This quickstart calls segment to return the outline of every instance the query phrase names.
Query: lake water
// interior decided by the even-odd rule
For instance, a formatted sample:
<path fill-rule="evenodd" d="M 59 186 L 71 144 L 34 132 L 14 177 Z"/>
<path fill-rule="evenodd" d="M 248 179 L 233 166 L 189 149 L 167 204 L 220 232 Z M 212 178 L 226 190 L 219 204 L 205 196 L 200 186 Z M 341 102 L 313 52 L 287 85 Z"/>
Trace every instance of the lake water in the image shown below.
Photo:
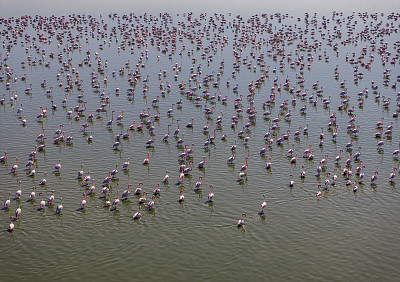
<path fill-rule="evenodd" d="M 33 15 L 16 23 L 15 19 L 7 18 L 0 24 L 2 32 L 0 95 L 6 99 L 0 107 L 0 155 L 7 151 L 7 161 L 0 164 L 0 198 L 5 202 L 11 190 L 11 207 L 0 212 L 0 249 L 4 257 L 0 279 L 35 280 L 51 278 L 59 280 L 256 280 L 364 280 L 396 281 L 399 274 L 400 247 L 395 241 L 400 231 L 398 178 L 389 183 L 389 176 L 400 164 L 393 154 L 400 144 L 399 121 L 393 115 L 399 108 L 399 14 L 378 14 L 374 17 L 361 17 L 356 13 L 301 16 L 273 15 L 240 18 L 235 15 L 166 14 L 162 17 L 158 14 L 117 16 L 39 18 Z M 102 182 L 117 165 L 119 171 L 111 183 L 111 202 L 132 184 L 132 191 L 142 182 L 144 191 L 148 192 L 146 205 L 160 182 L 161 194 L 155 198 L 155 208 L 148 212 L 143 205 L 141 220 L 131 218 L 138 210 L 138 195 L 120 202 L 115 211 L 103 207 L 105 200 L 101 196 Z M 139 118 L 147 109 L 151 117 L 160 112 L 160 119 L 154 122 L 154 146 L 146 148 L 146 142 L 153 138 L 146 125 L 142 131 L 128 130 L 129 138 L 121 140 L 117 150 L 112 149 L 116 135 L 151 118 Z M 193 147 L 191 172 L 179 184 L 179 155 L 184 152 L 184 146 L 175 146 L 181 137 L 188 149 Z M 45 128 L 45 150 L 36 153 L 36 176 L 30 177 L 26 166 L 29 155 L 35 148 L 37 137 Z M 85 177 L 89 170 L 96 186 L 94 194 L 86 196 L 87 206 L 80 210 L 80 204 L 89 187 L 77 178 L 82 163 Z M 346 160 L 358 152 L 360 146 L 361 161 L 351 160 L 352 185 L 346 186 L 347 176 L 342 175 Z M 376 123 L 383 118 L 383 133 L 392 124 L 391 138 L 375 138 Z M 52 143 L 61 124 L 66 137 L 74 134 L 72 143 Z M 6 232 L 20 200 L 22 213 L 12 232 Z M 54 203 L 39 210 L 42 191 L 45 201 L 53 189 L 55 193 Z M 363 166 L 365 177 L 355 193 L 356 169 Z M 332 137 L 334 130 L 327 127 L 334 113 L 337 126 L 336 142 Z M 314 161 L 301 157 L 310 144 L 315 156 Z M 67 111 L 87 107 L 77 121 L 75 111 L 67 119 Z M 298 162 L 292 164 L 286 152 L 293 147 Z M 316 176 L 320 161 L 326 157 L 327 163 L 320 176 Z M 236 140 L 234 165 L 226 164 Z M 353 129 L 360 128 L 356 137 L 346 129 L 353 117 Z M 253 104 L 257 118 L 252 121 L 246 111 Z M 84 132 L 81 126 L 90 113 L 95 114 Z M 248 156 L 248 166 L 241 182 L 238 176 Z M 32 186 L 37 186 L 35 200 L 27 202 Z M 264 136 L 274 124 L 279 126 L 267 141 Z M 275 141 L 289 130 L 289 137 L 278 146 Z M 214 202 L 207 202 L 211 184 L 214 188 Z M 237 135 L 242 129 L 249 138 L 248 144 Z M 47 118 L 37 119 L 42 107 L 47 109 Z M 21 180 L 22 200 L 14 199 Z M 245 212 L 245 225 L 239 229 L 236 224 Z M 62 214 L 55 214 L 61 196 L 63 200 Z M 215 140 L 206 149 L 203 144 L 215 133 Z M 203 184 L 200 191 L 193 191 L 201 175 Z M 10 172 L 17 156 L 19 167 L 15 173 Z M 342 111 L 337 108 L 347 96 L 349 100 Z M 241 109 L 234 128 L 230 119 Z M 139 75 L 135 87 L 128 80 L 134 81 L 132 71 Z M 334 161 L 341 149 L 343 157 L 338 165 Z M 130 159 L 129 170 L 122 171 L 122 164 Z M 379 176 L 372 186 L 370 179 L 376 170 Z M 264 193 L 268 204 L 260 215 Z M 60 173 L 54 173 L 53 169 L 61 159 Z M 168 183 L 162 182 L 167 169 L 170 176 Z M 196 168 L 205 156 L 204 170 Z M 181 203 L 177 202 L 182 190 L 186 199 Z M 169 126 L 169 142 L 162 142 Z M 39 185 L 46 171 L 47 185 Z M 213 108 L 214 114 L 205 115 L 205 108 Z M 141 164 L 149 152 L 149 165 Z M 322 184 L 320 197 L 316 197 L 318 184 Z M 74 86 L 66 92 L 69 77 Z M 354 145 L 352 150 L 345 150 L 349 141 Z M 102 103 L 105 107 L 101 113 L 95 113 Z M 221 127 L 216 124 L 218 115 L 222 117 Z M 377 143 L 383 140 L 382 150 L 377 150 Z M 265 169 L 271 156 L 272 169 Z M 180 132 L 177 138 L 172 135 L 179 126 Z M 324 134 L 323 145 L 319 143 L 322 129 Z M 115 120 L 123 112 L 122 124 Z M 212 75 L 208 84 L 204 80 L 205 75 Z M 331 185 L 335 172 L 337 176 L 336 185 Z M 294 138 L 294 133 L 301 128 L 299 138 Z M 107 127 L 113 111 L 113 125 Z M 306 178 L 299 178 L 303 166 Z M 291 119 L 285 121 L 285 115 L 290 111 Z M 193 128 L 185 127 L 193 118 Z M 383 101 L 390 98 L 390 103 L 386 108 Z M 208 122 L 209 130 L 205 134 L 203 128 Z M 93 135 L 93 142 L 87 142 L 88 135 Z M 151 103 L 158 95 L 157 107 Z M 265 156 L 260 155 L 261 148 L 266 148 Z M 272 94 L 275 100 L 266 106 Z M 262 77 L 258 88 L 253 84 Z M 133 86 L 134 96 L 127 95 Z M 123 73 L 118 71 L 129 62 Z M 295 184 L 290 187 L 291 173 Z M 52 111 L 52 100 L 58 109 Z M 287 78 L 291 86 L 284 87 Z M 172 114 L 166 114 L 173 104 Z M 271 122 L 280 116 L 279 123 Z M 17 93 L 17 100 L 9 101 Z M 269 118 L 262 117 L 269 110 Z M 32 83 L 32 90 L 25 92 Z M 331 183 L 325 186 L 327 177 Z"/>

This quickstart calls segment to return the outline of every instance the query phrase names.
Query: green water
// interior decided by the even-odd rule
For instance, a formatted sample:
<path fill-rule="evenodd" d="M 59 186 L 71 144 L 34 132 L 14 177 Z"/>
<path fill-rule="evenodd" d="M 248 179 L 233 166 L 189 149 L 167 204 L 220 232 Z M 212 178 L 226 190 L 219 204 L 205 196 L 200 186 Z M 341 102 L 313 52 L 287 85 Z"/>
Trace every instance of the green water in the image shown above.
<path fill-rule="evenodd" d="M 242 280 L 395 281 L 399 274 L 397 264 L 400 252 L 396 239 L 400 229 L 397 184 L 389 182 L 389 176 L 400 163 L 391 155 L 399 146 L 399 121 L 391 116 L 396 109 L 397 90 L 391 87 L 400 71 L 398 64 L 389 63 L 395 55 L 396 34 L 383 36 L 390 49 L 389 61 L 383 66 L 380 55 L 369 48 L 370 42 L 361 40 L 344 46 L 341 42 L 348 38 L 346 24 L 336 27 L 342 31 L 342 38 L 333 38 L 332 46 L 327 45 L 328 32 L 332 36 L 335 24 L 331 17 L 326 29 L 321 29 L 321 17 L 314 27 L 311 16 L 307 35 L 304 19 L 268 17 L 267 27 L 271 23 L 271 32 L 256 33 L 257 29 L 240 30 L 237 40 L 243 35 L 267 40 L 282 27 L 289 26 L 310 43 L 315 39 L 322 44 L 314 50 L 299 47 L 300 37 L 285 45 L 285 54 L 292 53 L 292 61 L 304 55 L 305 68 L 291 67 L 288 58 L 270 56 L 271 45 L 262 40 L 260 48 L 252 48 L 251 41 L 240 50 L 241 59 L 233 58 L 235 15 L 215 19 L 215 26 L 209 24 L 209 15 L 203 19 L 194 14 L 190 21 L 201 23 L 191 27 L 187 18 L 180 15 L 147 22 L 138 17 L 131 22 L 103 15 L 93 33 L 88 18 L 76 25 L 70 22 L 68 31 L 52 24 L 53 35 L 48 35 L 49 28 L 33 30 L 37 23 L 29 21 L 21 36 L 9 38 L 4 32 L 0 39 L 6 43 L 0 50 L 2 61 L 1 74 L 6 76 L 5 56 L 9 53 L 7 64 L 14 73 L 0 82 L 0 96 L 5 95 L 5 102 L 0 107 L 0 155 L 7 151 L 8 161 L 0 164 L 0 197 L 4 202 L 11 190 L 11 208 L 1 211 L 0 249 L 4 257 L 0 280 L 72 280 Z M 121 201 L 114 211 L 103 207 L 105 200 L 100 194 L 103 180 L 118 164 L 119 173 L 111 183 L 111 202 L 132 184 L 132 191 L 142 182 L 149 202 L 153 191 L 160 182 L 161 194 L 155 198 L 155 210 L 149 211 L 143 206 L 141 220 L 133 220 L 132 216 L 138 211 L 138 196 L 131 195 L 127 201 Z M 171 41 L 157 49 L 157 40 L 154 35 L 147 36 L 147 46 L 138 43 L 122 48 L 121 24 L 134 25 L 138 40 L 151 31 L 153 25 L 165 31 L 160 38 L 167 39 L 167 30 L 181 29 L 182 33 L 176 35 L 176 52 Z M 360 147 L 366 177 L 355 194 L 341 173 L 350 154 L 344 147 L 353 139 L 353 156 Z M 245 135 L 250 137 L 247 147 L 237 134 L 249 121 L 246 111 L 250 104 L 248 84 L 258 79 L 265 72 L 251 55 L 253 51 L 257 59 L 264 52 L 269 74 L 254 92 L 254 105 L 258 116 Z M 141 123 L 139 114 L 148 108 L 151 117 L 160 112 L 160 120 L 154 122 L 155 144 L 147 149 L 144 144 L 152 138 L 147 127 L 142 131 L 130 130 L 129 139 L 121 139 L 118 151 L 113 149 L 115 135 Z M 178 185 L 179 167 L 178 156 L 185 150 L 175 145 L 179 137 L 191 148 L 194 143 L 192 172 Z M 201 97 L 206 87 L 202 79 L 209 74 L 215 74 L 208 87 L 210 95 L 227 96 L 227 102 L 203 100 L 196 105 L 186 92 L 201 85 L 194 93 Z M 367 47 L 366 55 L 360 61 L 368 62 L 374 55 L 370 69 L 358 68 L 364 75 L 354 84 L 353 65 L 346 61 L 346 53 L 359 57 L 363 47 Z M 47 137 L 45 150 L 36 153 L 36 177 L 29 177 L 25 166 L 44 127 Z M 265 156 L 258 154 L 265 145 L 264 135 L 281 112 L 279 107 L 286 99 L 288 104 Z M 87 205 L 81 211 L 80 204 L 89 187 L 76 178 L 82 163 L 85 177 L 89 169 L 96 186 L 94 194 L 86 196 Z M 393 122 L 392 137 L 386 140 L 382 151 L 378 151 L 375 125 L 382 117 L 384 131 Z M 366 24 L 376 25 L 380 20 L 396 26 L 399 21 L 378 16 L 378 22 L 369 17 L 365 22 L 356 15 L 350 24 L 356 22 L 354 33 L 360 32 Z M 263 119 L 263 103 L 268 100 L 276 77 L 283 90 L 275 92 L 270 119 Z M 14 196 L 22 181 L 21 215 L 11 233 L 6 231 L 18 205 Z M 53 144 L 54 133 L 61 123 L 66 137 L 73 133 L 73 144 Z M 352 116 L 346 112 L 355 105 L 355 125 L 361 126 L 357 137 L 351 137 L 346 128 Z M 129 70 L 141 72 L 132 98 L 127 95 Z M 68 110 L 82 104 L 86 101 L 86 110 L 78 121 L 66 117 Z M 350 99 L 348 109 L 338 112 L 343 79 Z M 336 168 L 336 186 L 329 185 L 319 198 L 314 197 L 330 172 L 333 177 Z M 101 91 L 95 92 L 91 85 L 92 75 L 96 74 L 99 57 L 107 68 L 95 80 Z M 242 112 L 235 127 L 231 128 L 231 117 L 236 114 L 235 101 L 242 94 Z M 335 143 L 327 126 L 334 111 L 337 119 L 338 135 Z M 308 90 L 305 100 L 283 88 L 287 76 L 290 80 L 290 88 Z M 383 98 L 376 100 L 371 84 L 372 79 L 378 87 L 378 94 L 392 99 L 388 108 L 383 107 Z M 55 203 L 38 210 L 42 192 L 45 201 L 50 195 L 55 190 Z M 196 34 L 204 44 L 199 50 L 183 32 Z M 300 156 L 311 144 L 316 158 L 311 161 Z M 320 177 L 315 176 L 319 162 L 327 155 L 328 162 Z M 367 88 L 370 93 L 359 108 L 357 93 Z M 235 139 L 237 143 L 235 165 L 227 165 Z M 103 102 L 100 95 L 104 91 L 109 99 L 99 116 L 95 111 Z M 244 181 L 238 182 L 238 176 L 247 156 L 248 164 Z M 84 133 L 81 126 L 92 111 L 96 115 Z M 293 133 L 308 124 L 309 132 L 294 140 Z M 292 165 L 286 153 L 293 146 L 298 161 Z M 274 141 L 290 129 L 289 139 L 278 146 Z M 391 69 L 390 83 L 383 85 L 383 71 Z M 318 98 L 312 86 L 317 80 L 324 94 Z M 204 150 L 203 144 L 215 130 L 215 141 Z M 37 186 L 35 201 L 27 202 L 32 186 Z M 74 85 L 71 91 L 64 91 L 69 73 Z M 243 228 L 235 227 L 243 212 L 247 214 Z M 212 183 L 215 195 L 213 203 L 206 202 Z M 182 98 L 182 105 L 168 116 L 167 111 Z M 41 107 L 47 108 L 47 117 L 38 123 Z M 355 172 L 360 163 L 352 160 L 353 181 L 358 178 Z M 370 176 L 379 171 L 376 187 L 371 185 Z M 333 162 L 340 150 L 344 151 L 339 166 Z M 53 41 L 39 42 L 37 36 L 43 33 Z M 64 207 L 61 214 L 55 214 L 61 196 Z M 193 191 L 200 175 L 203 179 L 200 191 Z M 129 59 L 130 65 L 121 76 L 118 71 Z M 201 73 L 196 81 L 191 76 L 201 64 Z M 330 96 L 332 104 L 323 108 L 322 99 Z M 206 107 L 214 107 L 214 113 L 209 118 L 204 112 Z M 10 172 L 17 156 L 19 168 L 15 174 Z M 241 65 L 234 78 L 232 74 L 234 61 Z M 321 127 L 324 127 L 324 145 L 319 147 Z M 90 51 L 91 66 L 81 63 Z M 267 204 L 264 214 L 260 214 L 264 193 Z M 60 158 L 62 166 L 59 173 L 52 173 Z M 177 138 L 173 137 L 178 119 L 181 127 Z M 317 99 L 316 107 L 307 99 L 312 93 Z M 171 124 L 168 143 L 161 141 L 168 129 Z M 304 87 L 297 83 L 299 73 L 305 78 Z M 219 88 L 212 87 L 219 71 L 220 75 Z M 122 164 L 130 158 L 129 170 L 123 171 Z M 161 183 L 167 169 L 170 176 L 168 183 Z M 112 128 L 105 127 L 112 115 L 115 110 Z M 38 186 L 47 171 L 47 185 Z M 42 49 L 45 55 L 44 64 L 32 62 L 41 59 Z M 178 202 L 181 189 L 186 197 L 183 203 Z M 222 111 L 222 127 L 217 127 L 216 122 Z M 196 168 L 205 156 L 205 169 Z M 291 109 L 291 121 L 285 121 L 284 116 Z M 265 169 L 270 156 L 272 161 L 272 170 Z M 294 175 L 294 186 L 289 188 L 290 174 Z M 331 48 L 336 42 L 340 48 L 338 54 Z M 240 26 L 251 25 L 244 16 Z M 148 151 L 150 164 L 142 165 Z M 124 112 L 121 126 L 115 119 Z M 209 122 L 210 130 L 205 134 L 202 128 Z M 159 95 L 158 107 L 153 107 L 152 102 Z M 18 99 L 11 103 L 10 96 L 18 93 Z M 178 90 L 181 82 L 187 84 L 184 91 Z M 340 74 L 338 79 L 334 78 L 336 64 Z M 100 38 L 106 22 L 106 38 Z M 55 37 L 64 31 L 62 43 Z M 61 103 L 66 94 L 68 99 L 65 108 Z M 57 111 L 51 109 L 51 101 L 58 105 Z M 300 179 L 303 165 L 307 177 Z M 67 36 L 69 32 L 76 38 L 73 43 Z M 51 96 L 45 94 L 51 86 L 54 90 Z M 194 128 L 185 127 L 194 118 Z M 201 58 L 207 45 L 211 51 Z M 228 43 L 221 49 L 223 35 Z M 69 60 L 72 67 L 61 70 Z M 24 115 L 27 121 L 25 126 L 20 125 Z M 79 48 L 67 50 L 75 42 Z M 306 115 L 299 112 L 307 104 Z M 77 97 L 82 90 L 84 97 L 79 101 Z M 334 18 L 348 22 L 346 16 Z M 86 141 L 92 131 L 93 142 Z M 1 29 L 6 30 L 8 25 L 2 22 Z M 75 81 L 83 83 L 80 91 Z M 31 83 L 32 91 L 24 93 Z M 232 91 L 237 83 L 240 91 Z M 377 49 L 382 45 L 377 37 Z M 259 15 L 260 24 L 266 20 Z M 113 26 L 117 33 L 111 36 Z M 20 79 L 26 73 L 26 82 Z M 219 42 L 211 46 L 213 39 Z"/>

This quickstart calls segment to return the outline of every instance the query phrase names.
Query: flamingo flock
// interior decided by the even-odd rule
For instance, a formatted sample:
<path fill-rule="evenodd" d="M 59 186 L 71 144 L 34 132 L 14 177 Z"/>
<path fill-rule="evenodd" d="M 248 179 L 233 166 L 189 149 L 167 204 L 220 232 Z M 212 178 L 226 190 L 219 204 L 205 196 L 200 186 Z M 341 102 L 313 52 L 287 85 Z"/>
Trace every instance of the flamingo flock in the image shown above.
<path fill-rule="evenodd" d="M 33 151 L 26 155 L 28 161 L 24 172 L 17 161 L 24 160 L 23 150 L 16 152 L 9 143 L 0 145 L 5 154 L 0 157 L 1 177 L 16 177 L 18 187 L 13 201 L 9 187 L 0 191 L 5 199 L 3 209 L 17 208 L 7 230 L 16 231 L 13 221 L 22 220 L 23 199 L 35 203 L 36 190 L 40 189 L 38 210 L 52 209 L 59 202 L 54 211 L 56 216 L 66 216 L 73 211 L 85 212 L 97 206 L 92 202 L 101 201 L 101 206 L 113 212 L 123 205 L 138 205 L 131 219 L 140 220 L 144 215 L 141 210 L 153 213 L 164 196 L 164 189 L 176 186 L 177 202 L 184 206 L 189 200 L 187 195 L 189 182 L 194 195 L 201 195 L 205 183 L 211 186 L 206 202 L 209 206 L 218 205 L 219 194 L 227 193 L 221 185 L 208 183 L 219 170 L 237 185 L 245 186 L 258 168 L 257 177 L 266 179 L 259 216 L 264 217 L 267 204 L 265 191 L 271 189 L 269 177 L 280 177 L 280 185 L 293 192 L 305 179 L 313 178 L 313 185 L 304 194 L 320 201 L 329 196 L 332 190 L 341 190 L 355 196 L 382 183 L 394 188 L 399 171 L 400 139 L 398 120 L 400 102 L 399 41 L 382 39 L 378 36 L 397 37 L 399 14 L 387 14 L 387 30 L 379 29 L 383 19 L 377 14 L 360 14 L 349 17 L 334 12 L 331 20 L 306 13 L 304 19 L 298 18 L 298 25 L 272 25 L 289 19 L 283 14 L 253 16 L 246 20 L 239 17 L 187 13 L 176 26 L 170 14 L 136 16 L 132 13 L 128 15 L 109 14 L 108 19 L 97 19 L 91 16 L 53 17 L 32 21 L 30 16 L 22 16 L 17 20 L 0 18 L 2 48 L 0 52 L 1 119 L 11 115 L 16 122 L 13 131 L 22 132 L 27 129 L 35 132 L 35 138 L 23 140 L 32 143 Z M 72 203 L 62 199 L 63 191 L 56 180 L 64 176 L 71 165 L 65 160 L 74 156 L 74 181 L 80 185 L 81 202 Z M 158 151 L 173 157 L 166 167 L 160 168 L 167 173 L 150 185 L 139 172 L 138 164 L 148 172 L 161 166 Z M 109 158 L 101 173 L 85 153 L 102 143 L 99 155 Z M 391 171 L 380 171 L 364 156 L 370 154 L 387 158 L 390 150 Z M 118 182 L 125 180 L 134 173 L 140 186 L 131 192 L 131 182 L 120 196 Z M 31 69 L 39 67 L 50 71 L 43 82 L 30 81 Z M 72 26 L 70 33 L 43 33 L 44 27 L 51 26 L 60 29 Z M 54 158 L 52 175 L 44 155 L 56 148 L 58 153 Z M 331 84 L 327 83 L 312 72 L 314 68 L 331 76 Z M 356 30 L 357 19 L 370 23 L 371 29 Z M 13 58 L 13 48 L 25 51 L 25 58 Z M 27 99 L 42 102 L 40 107 L 28 109 Z M 288 163 L 288 171 L 275 171 L 275 164 Z M 115 52 L 124 62 L 108 57 L 105 48 Z M 235 226 L 242 228 L 247 225 L 245 212 Z M 34 28 L 39 36 L 33 37 L 21 26 Z M 120 155 L 122 167 L 110 161 L 114 155 Z M 104 179 L 99 194 L 94 178 Z M 364 81 L 372 70 L 377 78 L 369 82 Z M 31 190 L 24 173 L 35 184 L 29 195 L 24 193 Z M 74 155 L 74 147 L 83 148 L 78 156 Z M 149 201 L 145 196 L 152 190 L 152 196 Z M 84 56 L 74 56 L 74 49 Z M 36 180 L 38 174 L 45 176 L 42 180 Z M 372 152 L 369 143 L 377 144 Z M 263 167 L 257 168 L 256 163 L 262 161 Z M 375 111 L 371 114 L 363 110 L 367 108 Z M 192 186 L 191 177 L 198 180 Z M 155 67 L 158 73 L 149 73 Z M 350 49 L 358 44 L 363 47 Z M 19 33 L 20 39 L 13 41 Z"/>

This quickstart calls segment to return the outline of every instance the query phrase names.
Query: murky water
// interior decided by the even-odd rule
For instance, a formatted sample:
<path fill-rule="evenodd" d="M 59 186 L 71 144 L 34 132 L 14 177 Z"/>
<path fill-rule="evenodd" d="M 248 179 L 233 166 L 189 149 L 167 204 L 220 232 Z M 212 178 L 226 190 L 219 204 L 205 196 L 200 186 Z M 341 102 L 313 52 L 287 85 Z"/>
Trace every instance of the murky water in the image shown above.
<path fill-rule="evenodd" d="M 258 28 L 245 29 L 249 19 L 226 15 L 216 18 L 181 15 L 149 17 L 81 18 L 76 22 L 66 15 L 63 29 L 61 18 L 36 31 L 39 20 L 27 19 L 21 35 L 11 36 L 16 21 L 1 24 L 3 45 L 0 52 L 2 59 L 0 93 L 6 100 L 0 107 L 0 153 L 7 151 L 8 160 L 0 165 L 0 198 L 5 201 L 11 191 L 11 207 L 0 212 L 1 232 L 0 245 L 4 260 L 0 278 L 17 277 L 21 280 L 54 278 L 62 280 L 100 279 L 147 280 L 394 280 L 400 275 L 397 265 L 400 249 L 395 241 L 400 230 L 397 180 L 389 184 L 389 175 L 400 165 L 392 153 L 400 147 L 399 120 L 391 115 L 397 110 L 399 65 L 397 32 L 376 37 L 380 24 L 398 31 L 399 19 L 377 15 L 378 19 L 329 15 L 325 28 L 321 16 L 309 17 L 307 30 L 304 17 L 258 17 Z M 132 216 L 138 211 L 138 195 L 120 202 L 115 211 L 103 207 L 105 200 L 100 193 L 103 180 L 118 164 L 118 173 L 111 183 L 111 202 L 132 184 L 132 191 L 142 182 L 149 202 L 153 191 L 160 182 L 161 194 L 155 198 L 155 210 L 147 211 L 143 205 L 141 220 L 133 220 Z M 159 111 L 160 119 L 154 121 L 154 146 L 146 148 L 145 143 L 153 138 L 146 125 L 142 131 L 128 130 L 129 138 L 121 140 L 117 150 L 112 149 L 117 134 L 148 120 Z M 193 161 L 191 172 L 179 184 L 179 156 L 185 149 L 176 145 L 179 138 L 194 151 L 188 161 Z M 29 155 L 39 143 L 35 141 L 44 128 L 46 135 L 45 150 L 36 153 L 36 176 L 30 177 L 26 166 Z M 85 177 L 89 170 L 96 186 L 94 194 L 86 196 L 87 206 L 80 210 L 80 204 L 89 187 L 77 178 L 82 163 Z M 19 202 L 13 197 L 22 181 L 21 215 L 11 233 L 6 231 Z M 360 148 L 361 161 L 351 160 L 352 184 L 346 187 L 347 176 L 342 175 L 346 160 Z M 72 143 L 53 144 L 54 134 L 61 124 L 66 137 L 74 134 Z M 376 123 L 383 118 L 383 134 L 392 123 L 392 138 L 375 138 Z M 42 191 L 45 201 L 53 189 L 55 193 L 54 204 L 39 210 Z M 363 166 L 365 177 L 355 193 L 356 168 Z M 352 117 L 359 134 L 354 138 L 346 129 Z M 369 25 L 370 39 L 352 38 Z M 337 128 L 336 142 L 332 137 L 335 130 L 327 128 L 335 112 Z M 278 127 L 267 141 L 264 136 L 280 115 Z M 66 112 L 77 107 L 86 109 L 77 121 L 75 110 L 68 119 Z M 316 177 L 320 161 L 327 155 L 327 164 L 320 177 Z M 301 156 L 310 144 L 315 156 L 313 161 Z M 243 180 L 238 182 L 238 176 L 247 156 L 249 162 Z M 336 185 L 324 185 L 328 173 L 337 175 Z M 233 165 L 226 165 L 236 139 L 237 148 Z M 283 44 L 270 41 L 279 37 L 281 28 L 288 32 Z M 246 111 L 252 102 L 257 117 L 253 122 Z M 292 164 L 286 152 L 293 147 L 298 162 Z M 243 212 L 247 214 L 243 228 L 235 227 Z M 81 126 L 90 113 L 95 113 L 84 132 Z M 37 186 L 35 200 L 27 202 L 32 186 Z M 215 195 L 213 203 L 206 202 L 212 183 Z M 236 116 L 238 107 L 244 111 L 238 115 L 236 126 L 231 127 L 231 117 Z M 289 130 L 289 138 L 277 146 L 276 140 Z M 248 144 L 237 135 L 242 129 L 249 138 Z M 61 214 L 55 214 L 61 196 L 64 207 Z M 200 175 L 203 179 L 200 191 L 193 191 Z M 206 149 L 203 144 L 215 133 L 215 140 Z M 60 173 L 52 172 L 58 160 L 62 160 Z M 47 109 L 47 117 L 37 119 L 42 107 Z M 10 172 L 17 156 L 19 166 L 15 174 Z M 350 99 L 342 111 L 337 108 L 346 97 Z M 327 190 L 317 197 L 318 183 Z M 122 164 L 130 159 L 129 170 L 122 171 Z M 373 186 L 370 179 L 376 170 L 379 175 Z M 46 185 L 40 186 L 44 172 L 48 172 Z M 260 215 L 264 193 L 268 204 Z M 386 43 L 389 54 L 377 53 Z M 169 142 L 162 141 L 169 124 Z M 341 151 L 342 159 L 338 165 L 333 160 Z M 186 197 L 183 203 L 178 202 L 181 189 Z M 167 169 L 170 176 L 168 183 L 162 182 Z M 272 97 L 276 98 L 269 108 L 264 103 Z M 128 80 L 135 81 L 131 71 L 138 75 L 135 87 Z M 196 168 L 205 156 L 204 170 Z M 353 150 L 345 151 L 348 142 L 353 142 Z M 69 76 L 74 87 L 66 91 Z M 268 109 L 272 113 L 266 120 L 262 115 Z M 148 151 L 150 164 L 142 165 Z M 389 81 L 385 82 L 384 72 L 390 70 Z M 205 108 L 213 108 L 214 114 L 206 115 Z M 319 146 L 322 127 L 324 132 L 323 145 Z M 384 139 L 382 150 L 377 150 L 377 143 Z M 208 84 L 204 82 L 205 75 L 213 75 Z M 139 118 L 148 108 L 149 118 Z M 323 100 L 330 97 L 330 104 L 324 107 Z M 216 124 L 218 115 L 222 117 L 221 127 Z M 38 41 L 42 33 L 50 40 Z M 391 98 L 389 106 L 384 108 L 384 100 Z M 265 169 L 271 156 L 272 169 Z M 259 88 L 253 85 L 263 75 Z M 158 95 L 160 100 L 155 106 L 151 103 Z M 180 132 L 177 138 L 172 135 L 179 126 Z M 7 79 L 6 63 L 12 71 Z M 294 138 L 294 133 L 301 128 L 299 138 Z M 113 125 L 107 127 L 113 111 Z M 19 97 L 11 102 L 10 97 L 16 93 Z M 115 120 L 123 112 L 122 123 Z M 185 127 L 193 118 L 193 128 Z M 105 105 L 103 111 L 96 113 L 101 104 Z M 388 56 L 388 61 L 382 64 L 382 56 Z M 265 156 L 260 155 L 261 148 L 266 148 Z M 205 134 L 203 128 L 208 122 L 209 129 Z M 303 165 L 306 177 L 300 178 Z M 347 88 L 347 96 L 338 95 Z M 286 79 L 290 79 L 290 86 L 285 88 Z M 291 173 L 295 184 L 290 188 Z M 290 110 L 291 120 L 284 120 Z M 134 96 L 127 95 L 133 86 Z M 118 71 L 129 62 L 123 73 Z M 24 93 L 31 83 L 32 91 Z M 58 109 L 52 111 L 52 100 Z M 307 104 L 305 114 L 299 111 Z M 204 97 L 197 103 L 194 97 Z M 24 116 L 27 125 L 20 124 Z M 308 135 L 302 131 L 308 125 Z M 172 114 L 166 115 L 173 104 Z M 65 107 L 60 103 L 67 97 Z M 241 94 L 242 100 L 234 106 Z M 86 141 L 91 134 L 93 142 Z"/>

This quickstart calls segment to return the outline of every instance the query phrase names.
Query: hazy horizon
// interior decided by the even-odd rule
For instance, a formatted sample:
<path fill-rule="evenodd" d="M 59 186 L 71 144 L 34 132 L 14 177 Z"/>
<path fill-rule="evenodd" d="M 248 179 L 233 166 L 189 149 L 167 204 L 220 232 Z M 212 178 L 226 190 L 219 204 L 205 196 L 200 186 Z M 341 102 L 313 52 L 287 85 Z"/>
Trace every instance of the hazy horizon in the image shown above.
<path fill-rule="evenodd" d="M 276 0 L 266 1 L 253 0 L 245 1 L 234 0 L 228 1 L 217 1 L 205 0 L 200 2 L 176 0 L 167 1 L 157 0 L 149 0 L 144 3 L 141 1 L 133 1 L 121 0 L 107 1 L 101 0 L 97 2 L 72 0 L 61 4 L 57 1 L 45 0 L 34 1 L 26 0 L 15 0 L 12 5 L 7 5 L 7 8 L 0 10 L 0 17 L 20 16 L 25 14 L 62 15 L 76 13 L 84 13 L 96 15 L 101 14 L 107 14 L 111 12 L 122 13 L 156 13 L 161 12 L 178 13 L 187 12 L 232 13 L 245 15 L 267 13 L 289 13 L 294 15 L 298 15 L 306 12 L 328 14 L 333 11 L 346 13 L 357 12 L 381 13 L 382 12 L 386 13 L 400 11 L 400 2 L 395 0 L 372 1 L 372 0 L 362 1 L 364 0 L 350 1 L 341 0 L 335 1 L 327 1 L 303 0 L 299 6 L 299 1 L 293 0 L 286 0 L 280 1 Z"/>

